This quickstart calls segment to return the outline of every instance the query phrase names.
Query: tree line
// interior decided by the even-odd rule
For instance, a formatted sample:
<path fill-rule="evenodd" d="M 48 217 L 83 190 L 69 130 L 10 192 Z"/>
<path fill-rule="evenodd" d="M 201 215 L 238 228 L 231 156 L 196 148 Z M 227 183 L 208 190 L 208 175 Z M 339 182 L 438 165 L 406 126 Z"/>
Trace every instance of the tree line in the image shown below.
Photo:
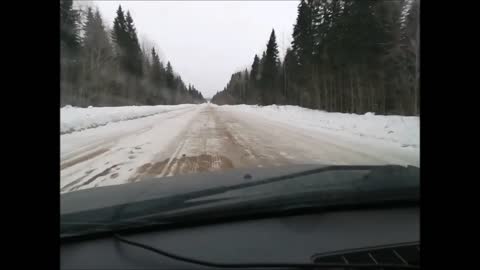
<path fill-rule="evenodd" d="M 283 61 L 280 60 L 275 31 L 272 30 L 265 50 L 260 57 L 255 55 L 250 69 L 234 73 L 226 87 L 212 98 L 212 102 L 218 104 L 257 104 L 261 105 L 280 104 L 296 105 L 308 108 L 347 113 L 359 113 L 374 112 L 382 114 L 419 115 L 419 35 L 419 0 L 301 0 L 298 6 L 297 18 L 293 30 L 291 46 L 286 50 Z"/>
<path fill-rule="evenodd" d="M 111 30 L 106 27 L 98 9 L 94 10 L 90 7 L 84 10 L 74 8 L 72 0 L 60 0 L 60 71 L 61 105 L 88 106 L 156 105 L 161 104 L 200 103 L 205 101 L 201 93 L 192 85 L 186 86 L 179 75 L 175 73 L 170 62 L 165 65 L 160 59 L 158 53 L 154 48 L 142 48 L 138 39 L 137 32 L 133 19 L 129 11 L 125 11 L 119 6 Z"/>

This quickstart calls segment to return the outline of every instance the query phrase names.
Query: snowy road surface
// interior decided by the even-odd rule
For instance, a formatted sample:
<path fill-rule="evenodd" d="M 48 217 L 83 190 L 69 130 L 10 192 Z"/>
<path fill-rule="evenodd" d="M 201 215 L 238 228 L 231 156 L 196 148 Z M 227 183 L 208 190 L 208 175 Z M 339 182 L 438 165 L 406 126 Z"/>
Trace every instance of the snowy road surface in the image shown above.
<path fill-rule="evenodd" d="M 139 181 L 144 178 L 153 177 L 164 177 L 179 174 L 224 170 L 232 168 L 267 167 L 294 164 L 340 164 L 344 165 L 395 164 L 419 166 L 419 142 L 404 144 L 397 138 L 370 136 L 319 126 L 308 125 L 302 122 L 306 117 L 296 120 L 291 112 L 280 114 L 266 114 L 265 110 L 239 106 L 218 106 L 211 104 L 170 106 L 166 109 L 155 111 L 155 114 L 130 120 L 119 121 L 96 127 L 61 135 L 61 192 L 67 192 L 81 189 Z M 390 131 L 386 135 L 402 133 Z M 292 115 L 291 119 L 279 116 Z M 360 120 L 354 120 L 360 125 Z M 408 126 L 407 131 L 413 128 Z"/>

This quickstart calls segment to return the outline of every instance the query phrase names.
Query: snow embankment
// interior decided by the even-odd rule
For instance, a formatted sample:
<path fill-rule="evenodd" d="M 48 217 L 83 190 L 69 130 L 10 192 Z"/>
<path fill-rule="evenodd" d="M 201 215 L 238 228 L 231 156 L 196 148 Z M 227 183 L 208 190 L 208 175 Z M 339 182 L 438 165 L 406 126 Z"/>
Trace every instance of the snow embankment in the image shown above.
<path fill-rule="evenodd" d="M 109 123 L 135 119 L 150 116 L 161 113 L 187 108 L 196 105 L 188 104 L 183 104 L 179 105 L 168 105 L 146 106 L 134 106 L 112 107 L 91 107 L 85 108 L 73 107 L 68 105 L 60 109 L 60 133 L 64 134 L 105 125 Z"/>
<path fill-rule="evenodd" d="M 296 106 L 284 105 L 280 106 L 276 105 L 265 106 L 249 105 L 223 105 L 222 107 L 237 111 L 244 112 L 255 113 L 267 118 L 272 121 L 275 121 L 299 128 L 323 131 L 328 131 L 352 137 L 359 137 L 382 140 L 392 142 L 398 144 L 402 147 L 409 147 L 418 148 L 420 143 L 419 138 L 420 134 L 419 117 L 410 116 L 382 115 L 376 115 L 372 113 L 361 114 L 335 113 L 309 109 Z"/>

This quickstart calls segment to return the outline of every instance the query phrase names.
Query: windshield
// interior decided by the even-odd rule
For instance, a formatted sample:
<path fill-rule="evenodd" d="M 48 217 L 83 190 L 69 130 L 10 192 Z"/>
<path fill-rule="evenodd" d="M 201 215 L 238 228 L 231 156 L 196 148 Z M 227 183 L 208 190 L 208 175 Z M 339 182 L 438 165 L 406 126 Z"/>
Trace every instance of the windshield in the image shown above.
<path fill-rule="evenodd" d="M 397 200 L 417 201 L 418 195 L 418 170 L 420 166 L 419 37 L 419 0 L 389 0 L 367 1 L 340 0 L 255 1 L 84 1 L 60 0 L 60 72 L 61 102 L 60 115 L 62 223 L 63 234 L 87 233 L 137 224 L 178 221 L 180 214 L 193 220 L 202 218 L 195 213 L 206 212 L 228 215 L 229 210 L 255 208 L 259 211 L 284 210 L 286 206 L 315 206 L 350 205 Z"/>

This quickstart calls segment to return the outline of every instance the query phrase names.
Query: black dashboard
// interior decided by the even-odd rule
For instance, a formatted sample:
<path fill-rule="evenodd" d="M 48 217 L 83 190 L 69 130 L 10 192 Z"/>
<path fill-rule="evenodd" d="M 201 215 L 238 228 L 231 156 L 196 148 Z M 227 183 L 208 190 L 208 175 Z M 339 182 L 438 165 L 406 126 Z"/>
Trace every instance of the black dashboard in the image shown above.
<path fill-rule="evenodd" d="M 357 210 L 251 220 L 218 224 L 125 235 L 128 239 L 155 247 L 168 252 L 196 259 L 221 263 L 256 263 L 269 262 L 312 263 L 319 255 L 358 249 L 405 243 L 419 243 L 419 207 L 409 207 L 406 208 Z M 60 253 L 60 261 L 61 269 L 207 269 L 207 267 L 175 260 L 144 249 L 123 243 L 112 237 L 61 244 Z"/>

